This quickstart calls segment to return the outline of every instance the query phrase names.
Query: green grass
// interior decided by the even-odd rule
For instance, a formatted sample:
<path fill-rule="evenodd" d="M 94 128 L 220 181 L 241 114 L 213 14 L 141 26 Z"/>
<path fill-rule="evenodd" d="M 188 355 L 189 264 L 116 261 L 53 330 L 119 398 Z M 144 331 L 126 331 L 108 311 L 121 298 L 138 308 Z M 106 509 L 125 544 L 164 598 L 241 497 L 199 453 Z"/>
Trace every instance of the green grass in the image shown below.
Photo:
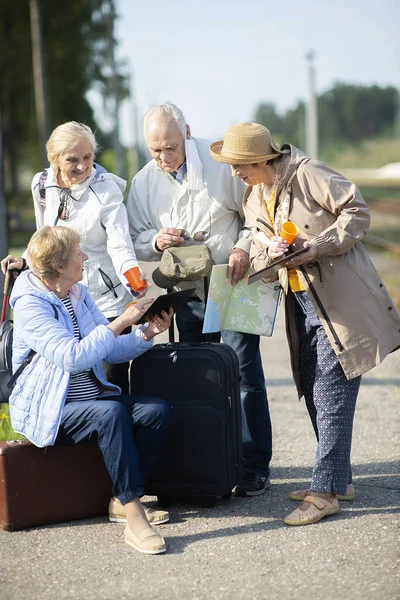
<path fill-rule="evenodd" d="M 0 441 L 4 441 L 18 439 L 26 439 L 22 435 L 15 433 L 11 425 L 10 417 L 8 404 L 0 404 Z"/>
<path fill-rule="evenodd" d="M 374 138 L 376 139 L 367 140 L 357 144 L 349 145 L 334 149 L 334 147 L 325 153 L 322 159 L 334 168 L 340 171 L 342 169 L 354 169 L 359 168 L 363 169 L 370 168 L 379 168 L 391 163 L 399 162 L 400 152 L 400 138 Z"/>
<path fill-rule="evenodd" d="M 372 208 L 373 204 L 379 200 L 384 200 L 396 204 L 400 204 L 400 184 L 393 182 L 393 186 L 387 185 L 381 185 L 377 186 L 375 181 L 375 184 L 367 185 L 369 184 L 360 184 L 359 188 L 365 200 L 370 206 Z"/>

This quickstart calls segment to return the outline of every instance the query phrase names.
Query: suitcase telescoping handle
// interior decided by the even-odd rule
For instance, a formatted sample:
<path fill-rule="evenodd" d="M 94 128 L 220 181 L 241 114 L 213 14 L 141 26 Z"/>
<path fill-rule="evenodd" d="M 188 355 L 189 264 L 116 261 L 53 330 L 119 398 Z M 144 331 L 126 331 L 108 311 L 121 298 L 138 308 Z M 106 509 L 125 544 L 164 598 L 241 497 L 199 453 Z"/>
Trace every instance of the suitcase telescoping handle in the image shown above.
<path fill-rule="evenodd" d="M 169 341 L 170 343 L 174 343 L 175 341 L 175 332 L 174 327 L 175 321 L 174 316 L 172 316 L 170 324 L 168 333 L 169 337 Z M 173 292 L 173 289 L 171 288 L 167 288 L 167 294 Z"/>
<path fill-rule="evenodd" d="M 170 344 L 175 342 L 175 322 L 174 315 L 171 320 L 171 321 L 169 329 L 169 340 Z M 207 302 L 209 286 L 208 281 L 208 277 L 205 277 L 203 281 L 204 281 L 204 290 L 205 306 Z M 213 337 L 208 334 L 206 334 L 206 341 L 211 342 Z M 168 288 L 166 293 L 170 293 L 173 292 L 173 288 Z"/>

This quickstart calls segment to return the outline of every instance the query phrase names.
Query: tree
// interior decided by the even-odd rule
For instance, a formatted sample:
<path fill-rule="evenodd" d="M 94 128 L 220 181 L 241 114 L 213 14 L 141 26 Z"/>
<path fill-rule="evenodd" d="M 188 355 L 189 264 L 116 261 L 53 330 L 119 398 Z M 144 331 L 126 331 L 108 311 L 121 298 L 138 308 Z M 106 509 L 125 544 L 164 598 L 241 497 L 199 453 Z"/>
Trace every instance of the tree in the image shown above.
<path fill-rule="evenodd" d="M 331 89 L 318 97 L 318 110 L 319 140 L 322 152 L 333 144 L 354 143 L 381 135 L 394 135 L 396 125 L 398 96 L 395 87 L 359 86 L 340 83 L 336 83 Z M 274 137 L 281 142 L 289 142 L 299 147 L 304 147 L 304 122 L 305 108 L 304 103 L 299 102 L 296 107 L 279 116 L 273 104 L 266 102 L 259 105 L 255 114 L 255 120 L 269 128 Z"/>
<path fill-rule="evenodd" d="M 283 120 L 278 114 L 276 110 L 276 104 L 268 102 L 264 102 L 259 105 L 256 111 L 255 116 L 255 121 L 267 127 L 276 137 L 283 133 Z"/>
<path fill-rule="evenodd" d="M 103 19 L 103 11 L 114 7 L 114 0 L 71 0 L 65 3 L 56 3 L 52 0 L 40 0 L 41 8 L 45 71 L 47 78 L 49 117 L 50 129 L 67 120 L 81 121 L 95 129 L 101 146 L 108 145 L 109 140 L 95 122 L 92 108 L 86 97 L 87 92 L 98 82 L 103 86 L 108 76 L 104 73 L 100 49 L 108 40 L 108 28 Z M 39 157 L 34 105 L 30 27 L 29 0 L 2 0 L 0 7 L 0 73 L 1 77 L 0 98 L 3 107 L 4 141 L 6 164 L 6 184 L 13 194 L 18 188 L 18 177 L 17 164 L 26 164 L 32 171 L 41 168 Z M 123 76 L 117 73 L 117 77 L 123 80 Z"/>
<path fill-rule="evenodd" d="M 397 91 L 392 87 L 381 88 L 377 86 L 357 86 L 339 83 L 319 98 L 319 107 L 320 115 L 319 124 L 322 139 L 330 139 L 333 135 L 338 141 L 353 142 L 375 137 L 392 131 L 395 122 Z"/>

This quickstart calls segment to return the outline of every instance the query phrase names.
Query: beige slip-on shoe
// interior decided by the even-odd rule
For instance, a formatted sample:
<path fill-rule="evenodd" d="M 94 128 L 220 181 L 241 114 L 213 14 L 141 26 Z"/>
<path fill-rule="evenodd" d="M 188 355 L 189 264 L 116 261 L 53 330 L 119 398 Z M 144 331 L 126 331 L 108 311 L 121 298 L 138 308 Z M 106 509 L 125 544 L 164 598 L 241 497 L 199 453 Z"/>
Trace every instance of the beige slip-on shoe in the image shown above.
<path fill-rule="evenodd" d="M 125 509 L 123 505 L 115 500 L 115 498 L 111 498 L 108 509 L 109 515 L 109 520 L 112 522 L 119 522 L 123 523 L 127 521 Z M 143 506 L 147 518 L 149 522 L 153 525 L 159 525 L 168 522 L 170 517 L 168 511 L 150 508 Z"/>
<path fill-rule="evenodd" d="M 151 555 L 159 554 L 166 552 L 166 546 L 164 538 L 151 527 L 147 528 L 139 534 L 135 534 L 126 524 L 125 533 L 125 542 L 129 545 L 133 547 L 141 553 Z"/>
<path fill-rule="evenodd" d="M 298 508 L 294 511 L 284 518 L 284 523 L 288 525 L 298 526 L 299 525 L 305 525 L 318 522 L 324 517 L 335 514 L 339 511 L 339 505 L 337 499 L 333 498 L 329 502 L 328 500 L 313 496 L 306 496 L 304 501 L 311 505 L 304 511 Z"/>
<path fill-rule="evenodd" d="M 355 493 L 355 489 L 353 484 L 349 484 L 347 487 L 346 495 L 342 495 L 338 494 L 336 496 L 337 500 L 342 501 L 350 501 L 354 500 L 356 495 Z M 310 489 L 305 490 L 301 490 L 288 493 L 288 498 L 295 501 L 304 501 L 305 497 L 311 493 Z"/>

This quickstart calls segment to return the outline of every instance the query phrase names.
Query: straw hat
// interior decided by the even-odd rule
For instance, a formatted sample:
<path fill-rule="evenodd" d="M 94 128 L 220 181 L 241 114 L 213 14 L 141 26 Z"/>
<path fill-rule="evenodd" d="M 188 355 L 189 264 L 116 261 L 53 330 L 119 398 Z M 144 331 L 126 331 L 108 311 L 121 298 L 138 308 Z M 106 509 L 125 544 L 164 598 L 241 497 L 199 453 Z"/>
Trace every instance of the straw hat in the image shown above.
<path fill-rule="evenodd" d="M 210 153 L 213 158 L 221 162 L 231 164 L 247 164 L 256 163 L 275 158 L 283 153 L 272 139 L 270 131 L 262 125 L 255 123 L 242 123 L 242 124 L 230 127 L 226 131 L 224 140 L 216 142 L 210 145 Z"/>

